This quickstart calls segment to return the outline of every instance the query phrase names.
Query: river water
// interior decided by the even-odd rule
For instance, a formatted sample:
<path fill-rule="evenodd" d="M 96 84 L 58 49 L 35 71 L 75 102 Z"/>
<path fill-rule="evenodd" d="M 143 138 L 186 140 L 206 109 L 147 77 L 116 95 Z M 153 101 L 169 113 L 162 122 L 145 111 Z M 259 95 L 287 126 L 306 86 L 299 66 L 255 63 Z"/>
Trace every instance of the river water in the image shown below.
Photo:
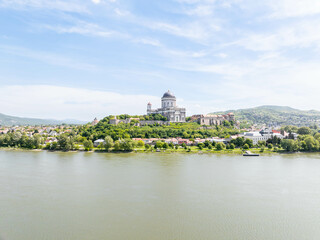
<path fill-rule="evenodd" d="M 225 240 L 285 240 L 320 239 L 320 154 L 270 155 L 255 157 L 245 157 L 233 155 L 179 154 L 151 153 L 147 154 L 135 153 L 126 154 L 38 152 L 22 151 L 0 151 L 0 240 L 55 240 L 59 239 L 90 240 L 188 240 L 208 239 Z"/>

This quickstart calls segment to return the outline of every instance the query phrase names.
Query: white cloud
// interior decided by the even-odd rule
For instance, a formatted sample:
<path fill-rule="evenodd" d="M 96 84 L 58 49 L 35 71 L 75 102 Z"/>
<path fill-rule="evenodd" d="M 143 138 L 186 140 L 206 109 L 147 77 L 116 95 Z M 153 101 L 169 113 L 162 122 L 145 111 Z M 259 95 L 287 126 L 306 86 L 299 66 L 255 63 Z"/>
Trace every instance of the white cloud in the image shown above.
<path fill-rule="evenodd" d="M 301 17 L 311 15 L 319 14 L 320 12 L 320 1 L 318 0 L 269 0 L 266 2 L 273 10 L 273 12 L 271 16 L 276 18 L 297 17 Z"/>
<path fill-rule="evenodd" d="M 30 8 L 37 9 L 46 9 L 63 11 L 67 12 L 71 12 L 88 13 L 88 10 L 85 5 L 80 3 L 79 1 L 73 0 L 64 1 L 58 0 L 49 0 L 51 1 L 45 0 L 1 0 L 0 5 L 0 7 L 7 8 L 12 8 L 17 10 L 22 9 L 26 9 Z"/>
<path fill-rule="evenodd" d="M 234 43 L 240 45 L 250 50 L 259 51 L 274 51 L 289 47 L 297 48 L 298 47 L 302 48 L 314 46 L 319 49 L 320 45 L 320 33 L 316 28 L 319 24 L 319 20 L 305 20 L 297 23 L 287 24 L 283 26 L 279 27 L 275 30 L 264 33 L 259 34 L 255 33 L 248 34 L 248 36 Z"/>
<path fill-rule="evenodd" d="M 146 110 L 146 104 L 150 101 L 157 105 L 161 98 L 148 95 L 141 95 L 123 94 L 107 91 L 98 91 L 85 89 L 65 87 L 44 85 L 32 85 L 30 86 L 0 86 L 0 108 L 2 113 L 19 116 L 44 118 L 65 119 L 76 119 L 89 121 L 95 117 L 102 118 L 111 114 L 120 114 L 124 113 L 133 114 L 144 114 Z"/>
<path fill-rule="evenodd" d="M 102 1 L 100 0 L 92 0 L 93 3 L 98 4 Z"/>
<path fill-rule="evenodd" d="M 74 58 L 64 56 L 59 54 L 41 51 L 31 50 L 26 48 L 14 46 L 6 45 L 0 45 L 0 52 L 2 52 L 13 55 L 21 57 L 24 57 L 38 61 L 39 61 L 52 65 L 70 68 L 82 70 L 92 71 L 96 71 L 100 69 L 96 66 L 92 64 L 84 62 L 82 62 Z"/>
<path fill-rule="evenodd" d="M 105 29 L 96 24 L 81 21 L 77 23 L 75 24 L 77 25 L 69 26 L 57 26 L 45 25 L 44 27 L 50 30 L 56 31 L 57 33 L 61 33 L 78 34 L 90 36 L 107 37 L 107 38 L 112 37 L 126 37 L 126 35 L 112 30 Z"/>

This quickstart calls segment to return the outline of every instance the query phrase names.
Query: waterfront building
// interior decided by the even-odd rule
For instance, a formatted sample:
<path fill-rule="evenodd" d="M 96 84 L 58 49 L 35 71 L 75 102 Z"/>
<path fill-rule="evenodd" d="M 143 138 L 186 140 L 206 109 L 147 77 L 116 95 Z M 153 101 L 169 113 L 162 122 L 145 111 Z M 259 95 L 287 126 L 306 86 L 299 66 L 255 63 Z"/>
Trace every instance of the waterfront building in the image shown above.
<path fill-rule="evenodd" d="M 254 145 L 258 144 L 258 141 L 266 141 L 274 137 L 276 137 L 282 139 L 284 138 L 284 136 L 276 131 L 274 132 L 273 130 L 267 128 L 263 129 L 259 132 L 246 132 L 241 135 L 245 138 L 251 139 L 252 140 Z"/>
<path fill-rule="evenodd" d="M 164 93 L 163 97 L 161 99 L 161 108 L 156 109 L 152 109 L 152 104 L 149 102 L 147 106 L 147 115 L 154 114 L 160 114 L 168 119 L 167 120 L 167 121 L 172 122 L 185 122 L 186 120 L 186 109 L 184 108 L 179 108 L 176 104 L 176 98 L 173 93 L 171 93 L 168 89 L 168 91 Z"/>
<path fill-rule="evenodd" d="M 105 142 L 105 140 L 103 139 L 98 139 L 96 140 L 95 140 L 93 145 L 95 146 L 93 147 L 98 147 L 101 143 L 104 144 Z"/>
<path fill-rule="evenodd" d="M 231 122 L 231 121 L 235 122 L 235 117 L 233 113 L 229 113 L 225 115 L 217 115 L 213 114 L 203 115 L 194 115 L 191 117 L 191 121 L 196 122 L 197 122 L 202 125 L 222 125 L 224 121 L 228 121 Z"/>

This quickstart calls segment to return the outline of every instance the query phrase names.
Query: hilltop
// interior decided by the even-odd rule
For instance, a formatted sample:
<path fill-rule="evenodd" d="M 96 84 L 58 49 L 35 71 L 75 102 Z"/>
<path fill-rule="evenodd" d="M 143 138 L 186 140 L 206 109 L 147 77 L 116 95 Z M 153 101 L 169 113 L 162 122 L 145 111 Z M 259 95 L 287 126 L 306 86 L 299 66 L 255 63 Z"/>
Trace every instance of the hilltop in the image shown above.
<path fill-rule="evenodd" d="M 39 125 L 51 125 L 70 124 L 83 124 L 86 123 L 81 121 L 75 120 L 61 120 L 45 119 L 29 118 L 25 118 L 13 116 L 11 116 L 3 114 L 0 113 L 0 126 L 9 126 L 20 125 L 18 126 L 27 125 L 32 125 L 30 126 Z"/>
<path fill-rule="evenodd" d="M 316 124 L 318 125 L 320 121 L 320 111 L 312 110 L 306 110 L 308 111 L 296 109 L 286 106 L 271 106 L 267 105 L 265 106 L 261 106 L 253 108 L 242 109 L 211 113 L 212 114 L 226 114 L 230 112 L 234 113 L 237 120 L 241 122 L 247 122 L 253 124 L 281 125 L 289 125 L 304 126 L 308 126 Z"/>

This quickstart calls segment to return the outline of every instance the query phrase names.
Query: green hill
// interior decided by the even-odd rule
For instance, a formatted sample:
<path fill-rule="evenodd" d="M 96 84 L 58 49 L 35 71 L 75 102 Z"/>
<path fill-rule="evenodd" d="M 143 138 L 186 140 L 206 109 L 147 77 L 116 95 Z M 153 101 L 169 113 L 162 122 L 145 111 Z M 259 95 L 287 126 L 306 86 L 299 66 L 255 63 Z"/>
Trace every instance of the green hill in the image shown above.
<path fill-rule="evenodd" d="M 305 110 L 300 110 L 285 106 L 262 106 L 258 107 L 245 109 L 231 110 L 220 112 L 216 112 L 212 114 L 225 114 L 231 112 L 235 114 L 236 119 L 242 122 L 247 122 L 255 124 L 280 125 L 289 125 L 304 126 L 308 126 L 316 124 L 319 125 L 320 121 L 320 111 L 313 110 L 303 111 Z"/>
<path fill-rule="evenodd" d="M 46 119 L 28 118 L 24 118 L 6 115 L 0 113 L 0 126 L 5 126 L 24 125 L 51 125 L 68 124 L 81 124 L 86 123 L 76 120 L 58 120 Z"/>

